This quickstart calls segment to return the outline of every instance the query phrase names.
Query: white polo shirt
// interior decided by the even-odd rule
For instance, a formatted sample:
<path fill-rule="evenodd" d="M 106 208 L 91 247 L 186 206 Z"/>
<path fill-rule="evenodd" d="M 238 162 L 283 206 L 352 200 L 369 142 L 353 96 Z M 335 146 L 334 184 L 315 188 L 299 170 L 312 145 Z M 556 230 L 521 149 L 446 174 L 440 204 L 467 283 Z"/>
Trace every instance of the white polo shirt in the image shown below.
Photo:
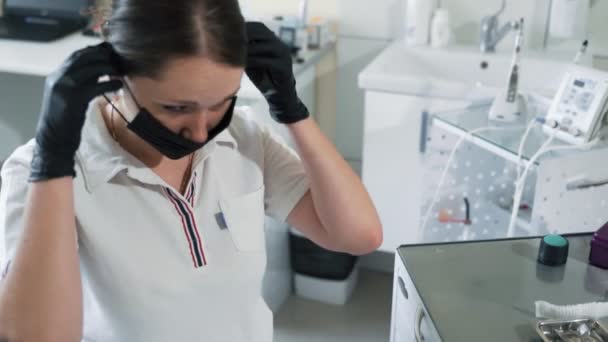
<path fill-rule="evenodd" d="M 195 154 L 192 178 L 184 196 L 169 186 L 158 176 L 122 148 L 110 137 L 98 107 L 98 101 L 93 101 L 88 111 L 81 146 L 77 154 L 77 176 L 75 180 L 75 207 L 85 307 L 84 324 L 84 341 L 272 341 L 272 315 L 261 295 L 262 280 L 266 264 L 264 229 L 265 214 L 283 222 L 310 187 L 300 160 L 278 137 L 256 123 L 244 108 L 237 109 L 231 126 Z M 28 185 L 29 167 L 35 143 L 31 142 L 21 147 L 6 161 L 1 174 L 3 183 L 0 199 L 0 230 L 5 252 L 2 260 L 12 259 L 23 224 L 23 212 Z"/>

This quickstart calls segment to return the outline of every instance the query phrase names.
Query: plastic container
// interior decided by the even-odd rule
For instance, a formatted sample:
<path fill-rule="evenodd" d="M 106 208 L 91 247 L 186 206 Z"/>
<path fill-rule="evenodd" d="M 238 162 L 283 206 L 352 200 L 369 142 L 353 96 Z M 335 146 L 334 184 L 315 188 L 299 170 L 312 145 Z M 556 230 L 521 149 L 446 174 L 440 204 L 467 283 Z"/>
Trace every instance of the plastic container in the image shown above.
<path fill-rule="evenodd" d="M 307 276 L 295 273 L 294 278 L 294 283 L 296 295 L 300 297 L 328 304 L 338 305 L 342 305 L 346 304 L 352 295 L 356 286 L 358 279 L 358 269 L 356 266 L 349 276 L 349 277 L 341 281 L 330 280 Z"/>
<path fill-rule="evenodd" d="M 421 46 L 429 45 L 431 22 L 433 14 L 437 6 L 437 0 L 407 0 L 406 17 L 405 42 L 408 47 Z"/>
<path fill-rule="evenodd" d="M 599 267 L 603 269 L 608 269 L 608 224 L 606 224 L 595 233 L 591 242 L 591 250 L 589 259 L 591 264 L 595 266 Z"/>
<path fill-rule="evenodd" d="M 450 25 L 449 13 L 446 9 L 440 8 L 436 10 L 432 20 L 431 31 L 431 46 L 435 48 L 443 48 L 449 45 L 452 35 Z"/>

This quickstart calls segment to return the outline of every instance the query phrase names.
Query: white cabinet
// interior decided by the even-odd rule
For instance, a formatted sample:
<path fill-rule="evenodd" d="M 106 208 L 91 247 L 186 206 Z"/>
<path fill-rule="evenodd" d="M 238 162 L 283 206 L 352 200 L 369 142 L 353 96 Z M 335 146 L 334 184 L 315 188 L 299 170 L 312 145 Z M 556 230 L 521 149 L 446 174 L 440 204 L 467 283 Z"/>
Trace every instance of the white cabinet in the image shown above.
<path fill-rule="evenodd" d="M 441 340 L 436 330 L 410 277 L 398 253 L 396 255 L 393 288 L 393 298 L 392 305 L 390 342 L 409 342 L 414 341 L 419 342 L 423 341 L 428 342 L 440 342 Z"/>
<path fill-rule="evenodd" d="M 422 173 L 420 149 L 421 139 L 422 115 L 424 111 L 433 112 L 466 106 L 471 101 L 461 100 L 448 100 L 374 91 L 365 91 L 365 101 L 362 178 L 380 215 L 384 231 L 384 240 L 380 250 L 393 253 L 399 245 L 419 243 L 421 239 L 417 236 L 421 205 Z"/>

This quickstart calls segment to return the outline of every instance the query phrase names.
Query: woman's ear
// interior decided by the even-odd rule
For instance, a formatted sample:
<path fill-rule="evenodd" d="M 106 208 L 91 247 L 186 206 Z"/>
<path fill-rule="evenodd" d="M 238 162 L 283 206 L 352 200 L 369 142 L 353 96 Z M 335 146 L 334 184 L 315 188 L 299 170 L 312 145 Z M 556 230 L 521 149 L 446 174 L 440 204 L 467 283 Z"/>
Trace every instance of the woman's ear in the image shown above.
<path fill-rule="evenodd" d="M 110 22 L 109 20 L 105 20 L 100 26 L 100 32 L 101 36 L 104 41 L 108 41 L 108 38 L 110 34 Z"/>
<path fill-rule="evenodd" d="M 120 106 L 123 110 L 123 114 L 130 123 L 137 115 L 140 109 L 140 108 L 128 86 L 126 86 L 118 92 L 119 96 Z M 127 80 L 123 78 L 123 83 L 126 85 Z"/>

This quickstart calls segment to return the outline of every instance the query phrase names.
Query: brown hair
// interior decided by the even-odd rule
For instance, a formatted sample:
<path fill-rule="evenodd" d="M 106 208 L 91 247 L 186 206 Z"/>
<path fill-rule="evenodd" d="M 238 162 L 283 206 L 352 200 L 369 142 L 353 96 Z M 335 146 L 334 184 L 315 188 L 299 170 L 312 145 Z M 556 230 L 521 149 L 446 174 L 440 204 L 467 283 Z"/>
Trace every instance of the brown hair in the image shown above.
<path fill-rule="evenodd" d="M 126 72 L 136 75 L 154 77 L 159 74 L 170 58 L 198 55 L 206 56 L 216 62 L 238 67 L 245 67 L 247 55 L 247 41 L 245 23 L 237 0 L 113 0 L 110 6 L 106 9 L 105 22 L 102 27 L 102 32 L 105 38 L 122 58 Z"/>

